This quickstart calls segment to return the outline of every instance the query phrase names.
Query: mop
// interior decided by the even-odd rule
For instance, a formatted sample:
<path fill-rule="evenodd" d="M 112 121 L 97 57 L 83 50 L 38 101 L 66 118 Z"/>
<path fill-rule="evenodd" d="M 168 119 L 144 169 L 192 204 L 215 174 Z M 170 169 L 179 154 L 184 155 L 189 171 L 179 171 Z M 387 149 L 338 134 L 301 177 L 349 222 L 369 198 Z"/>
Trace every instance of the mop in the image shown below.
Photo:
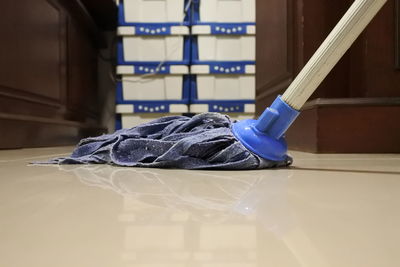
<path fill-rule="evenodd" d="M 300 113 L 301 108 L 357 38 L 386 2 L 386 0 L 356 0 L 330 34 L 282 96 L 278 96 L 271 106 L 267 108 L 257 120 L 245 120 L 237 122 L 232 121 L 228 116 L 217 113 L 204 113 L 193 117 L 177 116 L 164 117 L 129 129 L 123 129 L 111 134 L 90 138 L 83 139 L 74 150 L 70 157 L 53 159 L 48 163 L 61 164 L 112 164 L 122 166 L 195 169 L 256 169 L 288 166 L 292 163 L 292 159 L 288 154 L 284 134 Z"/>

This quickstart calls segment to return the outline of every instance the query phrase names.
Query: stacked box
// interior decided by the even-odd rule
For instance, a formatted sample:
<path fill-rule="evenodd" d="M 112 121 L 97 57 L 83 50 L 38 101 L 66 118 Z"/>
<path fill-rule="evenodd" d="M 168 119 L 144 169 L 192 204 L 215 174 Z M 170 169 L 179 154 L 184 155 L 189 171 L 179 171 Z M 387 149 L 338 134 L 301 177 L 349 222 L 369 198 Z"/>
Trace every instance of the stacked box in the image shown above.
<path fill-rule="evenodd" d="M 187 113 L 216 112 L 227 113 L 234 118 L 241 119 L 253 117 L 255 110 L 255 0 L 120 0 L 119 5 L 119 19 L 117 51 L 117 73 L 119 78 L 116 90 L 117 108 L 117 128 L 126 128 L 166 115 Z"/>
<path fill-rule="evenodd" d="M 255 34 L 256 30 L 255 23 L 255 0 L 197 0 L 194 4 L 192 18 L 192 43 L 191 64 L 192 84 L 191 88 L 190 111 L 195 113 L 202 112 L 220 112 L 241 117 L 252 117 L 255 111 Z"/>
<path fill-rule="evenodd" d="M 119 25 L 132 25 L 149 24 L 172 25 L 189 25 L 190 18 L 186 8 L 189 2 L 186 0 L 119 0 Z"/>
<path fill-rule="evenodd" d="M 194 11 L 192 16 L 193 20 L 193 24 L 197 25 L 201 24 L 218 23 L 227 23 L 232 24 L 246 23 L 255 24 L 255 0 L 194 0 Z"/>
<path fill-rule="evenodd" d="M 180 64 L 190 64 L 190 59 L 191 41 L 189 35 L 189 26 L 180 26 L 145 24 L 138 26 L 119 26 L 117 32 L 120 37 L 117 48 L 118 48 L 118 65 L 132 65 L 148 63 L 148 64 L 163 63 L 163 65 Z"/>
<path fill-rule="evenodd" d="M 119 26 L 117 30 L 118 37 L 117 52 L 117 69 L 118 81 L 116 91 L 116 108 L 117 118 L 116 129 L 129 128 L 141 123 L 160 117 L 175 114 L 180 114 L 188 112 L 189 97 L 191 82 L 190 84 L 189 66 L 191 58 L 190 15 L 186 12 L 188 0 L 161 0 L 157 1 L 141 0 L 124 0 L 119 2 Z"/>
<path fill-rule="evenodd" d="M 203 112 L 240 113 L 252 117 L 255 111 L 255 106 L 254 102 L 255 96 L 255 67 L 254 63 L 228 63 L 217 62 L 213 63 L 192 65 L 191 70 L 192 77 L 191 84 L 191 89 L 190 112 L 196 113 Z"/>

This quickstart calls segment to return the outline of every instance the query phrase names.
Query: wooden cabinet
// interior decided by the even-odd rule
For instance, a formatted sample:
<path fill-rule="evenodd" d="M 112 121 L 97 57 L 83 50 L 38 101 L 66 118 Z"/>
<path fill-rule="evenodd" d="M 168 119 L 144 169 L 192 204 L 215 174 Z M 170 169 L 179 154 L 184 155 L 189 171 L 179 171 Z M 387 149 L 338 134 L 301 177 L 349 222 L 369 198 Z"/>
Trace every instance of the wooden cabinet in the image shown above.
<path fill-rule="evenodd" d="M 287 133 L 288 142 L 291 149 L 315 152 L 368 152 L 379 153 L 400 152 L 400 72 L 396 67 L 396 25 L 399 21 L 396 12 L 396 0 L 390 0 L 306 104 L 300 116 Z M 265 107 L 269 105 L 277 95 L 283 93 L 287 87 L 353 2 L 352 0 L 257 0 L 257 112 L 261 113 Z"/>
<path fill-rule="evenodd" d="M 103 131 L 102 127 L 99 123 L 99 110 L 97 88 L 97 51 L 101 42 L 101 30 L 97 28 L 96 24 L 81 1 L 51 0 L 1 0 L 0 5 L 1 14 L 0 22 L 0 148 L 28 147 L 72 144 L 82 137 L 91 134 L 97 134 Z"/>

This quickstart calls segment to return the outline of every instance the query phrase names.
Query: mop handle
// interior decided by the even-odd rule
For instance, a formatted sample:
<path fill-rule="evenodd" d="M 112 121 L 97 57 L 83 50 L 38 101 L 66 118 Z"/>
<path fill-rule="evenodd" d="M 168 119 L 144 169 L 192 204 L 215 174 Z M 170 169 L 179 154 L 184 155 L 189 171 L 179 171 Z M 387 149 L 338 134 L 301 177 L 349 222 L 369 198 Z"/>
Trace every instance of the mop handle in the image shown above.
<path fill-rule="evenodd" d="M 356 0 L 340 21 L 305 66 L 288 88 L 282 97 L 283 101 L 296 110 L 300 110 L 307 100 L 317 88 L 329 73 L 366 27 L 386 2 L 388 0 Z"/>

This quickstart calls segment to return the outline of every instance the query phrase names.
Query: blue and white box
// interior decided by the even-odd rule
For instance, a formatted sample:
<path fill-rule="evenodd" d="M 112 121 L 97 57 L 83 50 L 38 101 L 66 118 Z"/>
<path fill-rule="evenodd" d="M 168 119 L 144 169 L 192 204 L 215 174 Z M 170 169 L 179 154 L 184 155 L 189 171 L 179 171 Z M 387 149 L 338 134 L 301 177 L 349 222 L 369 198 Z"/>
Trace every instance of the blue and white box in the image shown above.
<path fill-rule="evenodd" d="M 121 38 L 118 43 L 118 65 L 129 65 L 146 62 L 150 63 L 159 62 L 164 62 L 172 64 L 189 64 L 191 45 L 191 41 L 189 36 L 190 32 L 188 26 L 144 25 L 140 26 L 119 26 L 117 32 Z"/>
<path fill-rule="evenodd" d="M 181 25 L 189 25 L 190 17 L 190 1 L 188 0 L 121 0 L 119 4 L 119 26 L 137 25 L 142 23 L 149 24 L 158 24 Z"/>
<path fill-rule="evenodd" d="M 117 73 L 121 78 L 117 84 L 116 99 L 116 112 L 117 116 L 116 121 L 116 129 L 127 128 L 133 127 L 139 124 L 144 123 L 163 116 L 178 115 L 189 112 L 188 106 L 190 98 L 190 82 L 189 67 L 185 65 L 142 64 L 133 65 L 125 65 L 117 66 Z"/>
<path fill-rule="evenodd" d="M 117 85 L 117 103 L 123 103 L 129 101 L 176 101 L 188 104 L 189 99 L 190 85 L 189 67 L 185 65 L 169 65 L 171 66 L 156 65 L 140 64 L 142 65 L 126 66 L 117 66 L 117 74 L 122 76 Z"/>
<path fill-rule="evenodd" d="M 135 104 L 116 104 L 116 130 L 124 128 L 130 128 L 138 125 L 144 123 L 151 121 L 158 118 L 166 116 L 181 115 L 188 112 L 188 105 L 182 104 L 166 104 L 162 102 L 153 102 L 141 103 L 139 102 Z M 144 110 L 148 110 L 144 112 L 138 112 L 136 111 Z"/>
<path fill-rule="evenodd" d="M 191 93 L 192 97 L 192 101 L 217 100 L 245 100 L 254 101 L 255 97 L 255 65 L 216 63 L 211 65 L 191 65 L 192 82 Z"/>
<path fill-rule="evenodd" d="M 203 62 L 220 61 L 225 62 L 238 61 L 250 63 L 254 63 L 256 56 L 256 39 L 255 35 L 256 31 L 256 26 L 253 24 L 221 24 L 215 25 L 198 25 L 192 26 L 192 62 Z"/>
<path fill-rule="evenodd" d="M 217 62 L 212 64 L 196 65 L 191 65 L 192 80 L 190 106 L 189 110 L 194 113 L 207 112 L 238 113 L 255 113 L 255 65 L 239 63 L 223 63 Z"/>
<path fill-rule="evenodd" d="M 212 23 L 255 23 L 255 14 L 256 0 L 193 0 L 194 4 L 194 11 L 192 17 L 193 24 Z"/>

